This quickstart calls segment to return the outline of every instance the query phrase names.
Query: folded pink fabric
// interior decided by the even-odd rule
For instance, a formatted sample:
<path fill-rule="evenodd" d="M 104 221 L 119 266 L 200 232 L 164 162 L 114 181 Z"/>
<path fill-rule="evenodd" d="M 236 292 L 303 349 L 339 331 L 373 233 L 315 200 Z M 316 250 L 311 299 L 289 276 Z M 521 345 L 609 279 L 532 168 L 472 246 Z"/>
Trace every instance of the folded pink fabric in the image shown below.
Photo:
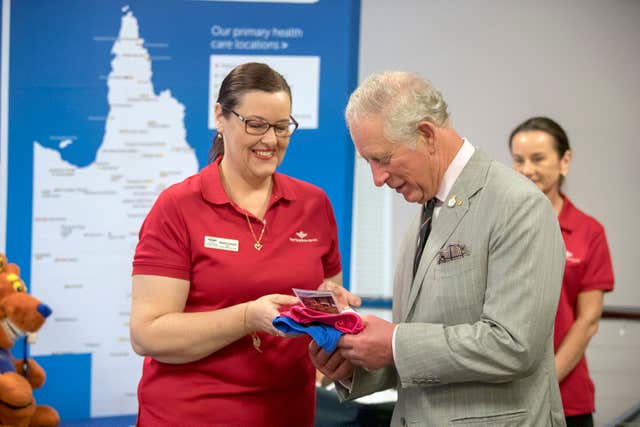
<path fill-rule="evenodd" d="M 364 326 L 361 317 L 354 311 L 346 311 L 336 314 L 331 314 L 312 309 L 299 305 L 294 305 L 287 311 L 281 312 L 281 315 L 286 316 L 299 323 L 306 324 L 316 322 L 333 327 L 338 330 L 345 333 L 356 334 L 363 330 Z"/>

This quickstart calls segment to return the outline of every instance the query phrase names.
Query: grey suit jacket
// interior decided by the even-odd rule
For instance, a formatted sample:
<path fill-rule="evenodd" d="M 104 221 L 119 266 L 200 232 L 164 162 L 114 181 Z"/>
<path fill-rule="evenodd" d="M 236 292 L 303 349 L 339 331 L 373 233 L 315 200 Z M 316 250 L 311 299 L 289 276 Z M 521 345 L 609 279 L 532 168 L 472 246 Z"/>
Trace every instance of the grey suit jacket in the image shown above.
<path fill-rule="evenodd" d="M 351 393 L 342 393 L 350 399 L 395 385 L 399 395 L 391 425 L 432 426 L 561 426 L 565 424 L 554 363 L 553 326 L 563 274 L 565 250 L 556 216 L 548 199 L 527 179 L 503 165 L 489 159 L 477 149 L 458 178 L 433 224 L 415 278 L 412 273 L 419 217 L 409 226 L 394 278 L 393 317 L 398 326 L 395 337 L 395 367 L 370 372 L 356 370 Z M 447 202 L 454 194 L 457 202 L 451 207 Z M 452 252 L 441 252 L 447 248 L 453 248 Z"/>

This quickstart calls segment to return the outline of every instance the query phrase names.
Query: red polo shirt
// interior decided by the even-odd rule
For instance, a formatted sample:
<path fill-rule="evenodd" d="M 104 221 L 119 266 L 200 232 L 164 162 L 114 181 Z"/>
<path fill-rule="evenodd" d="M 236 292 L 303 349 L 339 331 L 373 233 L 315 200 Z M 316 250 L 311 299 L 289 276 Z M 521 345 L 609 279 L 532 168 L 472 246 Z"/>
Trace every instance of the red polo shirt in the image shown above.
<path fill-rule="evenodd" d="M 612 291 L 614 280 L 611 259 L 603 226 L 597 221 L 576 208 L 566 196 L 562 195 L 564 201 L 562 209 L 558 218 L 566 248 L 566 261 L 562 287 L 555 324 L 554 343 L 556 351 L 576 319 L 577 299 L 579 293 L 592 290 Z M 560 384 L 560 388 L 565 415 L 569 416 L 592 413 L 595 409 L 594 400 L 595 396 L 593 383 L 589 375 L 586 358 L 584 356 Z"/>
<path fill-rule="evenodd" d="M 327 196 L 321 189 L 304 182 L 276 173 L 272 192 L 265 218 L 267 223 L 262 240 L 263 250 L 257 251 L 244 211 L 232 202 L 223 189 L 218 170 L 219 160 L 190 178 L 165 190 L 159 197 L 142 226 L 133 263 L 133 274 L 159 275 L 188 280 L 190 287 L 185 312 L 214 310 L 245 302 L 272 293 L 292 294 L 292 288 L 316 289 L 325 278 L 333 276 L 341 271 L 336 222 Z M 308 356 L 308 339 L 286 339 L 260 333 L 262 353 L 256 352 L 248 335 L 200 361 L 177 365 L 165 364 L 146 357 L 139 392 L 139 425 L 240 426 L 312 426 L 314 418 L 314 369 Z M 250 215 L 254 235 L 260 236 L 262 223 Z"/>

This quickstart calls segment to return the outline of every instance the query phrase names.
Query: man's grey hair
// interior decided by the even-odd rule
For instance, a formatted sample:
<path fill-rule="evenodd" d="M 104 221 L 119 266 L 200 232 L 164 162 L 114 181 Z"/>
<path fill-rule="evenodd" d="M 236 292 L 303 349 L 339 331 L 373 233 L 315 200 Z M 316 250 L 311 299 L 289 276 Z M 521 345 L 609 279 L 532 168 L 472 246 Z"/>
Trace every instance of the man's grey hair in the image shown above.
<path fill-rule="evenodd" d="M 389 71 L 371 75 L 356 89 L 350 97 L 345 114 L 346 119 L 349 126 L 356 120 L 365 116 L 380 115 L 383 120 L 383 130 L 386 138 L 393 142 L 403 142 L 413 146 L 416 142 L 418 133 L 418 125 L 420 121 L 426 120 L 440 127 L 445 125 L 449 117 L 447 109 L 447 104 L 439 91 L 428 81 L 414 73 L 395 71 Z"/>

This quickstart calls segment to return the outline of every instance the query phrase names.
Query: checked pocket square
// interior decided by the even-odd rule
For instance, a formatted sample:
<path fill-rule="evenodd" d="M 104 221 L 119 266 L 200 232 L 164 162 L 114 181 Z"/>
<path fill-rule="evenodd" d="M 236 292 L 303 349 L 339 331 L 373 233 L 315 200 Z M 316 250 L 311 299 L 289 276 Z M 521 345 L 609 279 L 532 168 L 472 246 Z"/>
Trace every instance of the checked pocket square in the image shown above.
<path fill-rule="evenodd" d="M 450 243 L 442 249 L 439 252 L 437 263 L 441 264 L 453 261 L 464 257 L 469 254 L 469 252 L 465 245 L 461 243 Z"/>

